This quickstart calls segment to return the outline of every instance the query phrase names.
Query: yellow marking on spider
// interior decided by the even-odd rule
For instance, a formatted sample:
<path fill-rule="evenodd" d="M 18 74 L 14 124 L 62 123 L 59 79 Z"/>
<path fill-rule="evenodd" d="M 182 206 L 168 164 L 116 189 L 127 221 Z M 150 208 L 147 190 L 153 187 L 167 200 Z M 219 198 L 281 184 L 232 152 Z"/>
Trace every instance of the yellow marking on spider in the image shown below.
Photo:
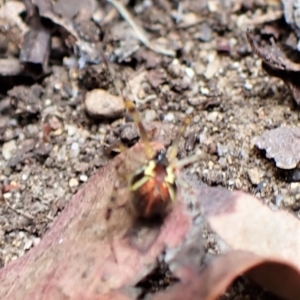
<path fill-rule="evenodd" d="M 149 177 L 145 176 L 143 176 L 140 180 L 135 183 L 136 184 L 131 185 L 130 190 L 132 191 L 136 191 L 149 180 Z"/>

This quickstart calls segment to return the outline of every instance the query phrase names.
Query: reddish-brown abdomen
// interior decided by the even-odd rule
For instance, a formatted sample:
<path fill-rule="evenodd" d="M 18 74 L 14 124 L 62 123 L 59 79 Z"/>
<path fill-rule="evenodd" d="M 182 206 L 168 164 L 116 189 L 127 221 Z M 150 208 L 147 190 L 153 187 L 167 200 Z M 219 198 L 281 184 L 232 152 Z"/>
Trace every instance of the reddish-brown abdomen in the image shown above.
<path fill-rule="evenodd" d="M 149 178 L 149 180 L 136 191 L 133 194 L 134 199 L 133 200 L 134 207 L 138 216 L 141 218 L 150 219 L 158 217 L 163 217 L 168 213 L 171 203 L 171 199 L 168 186 L 165 182 L 159 182 L 153 178 Z"/>

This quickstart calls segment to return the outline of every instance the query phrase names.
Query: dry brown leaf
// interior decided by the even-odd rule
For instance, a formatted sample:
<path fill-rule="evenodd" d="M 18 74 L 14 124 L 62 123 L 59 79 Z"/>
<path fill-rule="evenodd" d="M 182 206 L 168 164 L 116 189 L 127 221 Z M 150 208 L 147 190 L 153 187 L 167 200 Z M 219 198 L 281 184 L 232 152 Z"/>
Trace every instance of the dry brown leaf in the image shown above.
<path fill-rule="evenodd" d="M 152 271 L 156 264 L 157 259 L 165 248 L 166 254 L 164 258 L 171 270 L 181 281 L 167 292 L 157 295 L 158 299 L 172 299 L 184 295 L 186 299 L 214 299 L 223 293 L 238 275 L 245 273 L 266 288 L 290 300 L 299 299 L 300 294 L 299 257 L 300 242 L 294 237 L 299 235 L 299 221 L 285 212 L 273 212 L 254 197 L 238 192 L 232 192 L 219 188 L 211 188 L 189 180 L 189 187 L 184 186 L 187 178 L 181 176 L 183 180 L 181 196 L 161 227 L 151 228 L 145 227 L 135 232 L 131 216 L 123 209 L 117 209 L 113 211 L 109 229 L 105 218 L 113 184 L 116 179 L 116 167 L 121 161 L 141 156 L 143 152 L 141 146 L 137 145 L 130 150 L 118 156 L 110 163 L 99 171 L 73 198 L 41 242 L 26 255 L 1 270 L 0 275 L 0 299 L 7 299 L 120 299 L 136 299 L 137 291 L 134 287 L 143 278 Z M 219 244 L 221 252 L 229 253 L 209 262 L 201 273 L 205 260 L 204 241 L 202 237 L 202 226 L 206 222 L 200 212 L 207 218 L 210 226 L 224 242 Z M 128 188 L 120 192 L 120 201 L 128 200 Z M 191 214 L 186 213 L 185 205 L 192 207 Z M 161 148 L 161 144 L 154 144 L 157 149 Z M 235 250 L 252 251 L 252 254 Z M 108 234 L 112 234 L 112 238 L 108 240 Z M 129 167 L 135 169 L 134 163 Z"/>
<path fill-rule="evenodd" d="M 70 48 L 76 45 L 78 48 L 78 55 L 82 58 L 84 62 L 92 62 L 94 63 L 99 61 L 100 57 L 100 53 L 98 48 L 93 43 L 87 42 L 83 39 L 82 39 L 74 28 L 72 20 L 62 17 L 58 14 L 53 11 L 53 7 L 49 1 L 37 0 L 31 0 L 32 4 L 38 9 L 39 16 L 50 20 L 57 25 L 61 33 L 64 37 L 64 41 Z M 83 7 L 78 7 L 79 11 Z"/>
<path fill-rule="evenodd" d="M 207 300 L 218 299 L 238 276 L 244 274 L 262 285 L 285 299 L 292 300 L 300 299 L 300 275 L 299 270 L 283 261 L 274 259 L 266 259 L 252 253 L 244 251 L 232 251 L 227 254 L 221 256 L 217 258 L 210 264 L 199 274 L 195 273 L 194 276 L 187 281 L 176 285 L 168 290 L 155 295 L 152 300 L 179 300 L 183 299 L 188 300 Z"/>
<path fill-rule="evenodd" d="M 49 232 L 45 235 L 40 244 L 31 250 L 28 254 L 1 270 L 0 275 L 0 299 L 104 299 L 129 299 L 128 296 L 135 297 L 134 285 L 139 281 L 155 267 L 157 258 L 165 247 L 172 248 L 179 245 L 188 231 L 190 220 L 183 208 L 182 202 L 178 201 L 161 228 L 141 230 L 137 237 L 128 234 L 132 228 L 132 217 L 123 209 L 114 210 L 111 223 L 113 230 L 108 232 L 107 224 L 105 218 L 112 188 L 117 176 L 115 167 L 121 160 L 128 159 L 130 154 L 134 157 L 141 155 L 142 149 L 139 145 L 127 152 L 123 153 L 102 169 L 74 196 L 69 205 L 62 213 Z M 126 190 L 119 192 L 123 201 L 128 195 L 128 190 L 126 186 Z M 108 233 L 114 234 L 111 242 L 107 237 Z M 162 148 L 157 143 L 155 148 Z M 135 167 L 133 162 L 130 167 Z"/>
<path fill-rule="evenodd" d="M 197 217 L 196 210 L 202 211 L 203 215 L 210 226 L 220 239 L 218 243 L 220 252 L 226 254 L 214 259 L 210 259 L 204 270 L 201 261 L 208 261 L 203 252 L 203 242 L 200 235 L 201 230 L 195 228 L 195 221 L 178 253 L 171 249 L 171 253 L 166 252 L 166 257 L 171 256 L 167 261 L 171 270 L 181 279 L 181 283 L 158 295 L 152 299 L 217 299 L 236 278 L 242 274 L 254 280 L 268 290 L 286 299 L 295 300 L 300 298 L 300 265 L 299 261 L 300 251 L 300 243 L 297 238 L 300 230 L 299 221 L 289 213 L 281 211 L 273 212 L 259 200 L 252 196 L 241 192 L 230 192 L 222 188 L 214 188 L 203 185 L 197 188 L 198 195 L 198 203 L 194 203 L 194 213 Z M 198 249 L 196 243 L 198 240 Z"/>
<path fill-rule="evenodd" d="M 250 30 L 247 33 L 247 37 L 252 49 L 262 60 L 262 67 L 269 75 L 277 77 L 283 80 L 288 87 L 292 93 L 294 98 L 298 105 L 300 104 L 300 91 L 299 80 L 300 64 L 296 63 L 289 59 L 283 51 L 278 47 L 273 39 L 271 39 L 271 46 L 261 47 L 258 44 L 255 40 L 253 35 Z"/>
<path fill-rule="evenodd" d="M 24 66 L 25 71 L 32 76 L 38 78 L 48 72 L 49 72 L 48 65 L 51 43 L 51 30 L 47 28 L 42 24 L 40 16 L 38 11 L 31 1 L 28 0 L 24 1 L 26 8 L 26 12 L 27 16 L 26 19 L 30 29 L 24 36 L 22 47 L 20 54 L 20 61 Z"/>
<path fill-rule="evenodd" d="M 208 222 L 212 228 L 231 249 L 250 251 L 258 255 L 269 258 L 282 259 L 300 268 L 300 240 L 297 238 L 300 233 L 300 221 L 286 211 L 273 211 L 256 198 L 241 192 L 230 192 L 222 188 L 211 188 L 205 187 L 201 189 L 200 203 Z"/>

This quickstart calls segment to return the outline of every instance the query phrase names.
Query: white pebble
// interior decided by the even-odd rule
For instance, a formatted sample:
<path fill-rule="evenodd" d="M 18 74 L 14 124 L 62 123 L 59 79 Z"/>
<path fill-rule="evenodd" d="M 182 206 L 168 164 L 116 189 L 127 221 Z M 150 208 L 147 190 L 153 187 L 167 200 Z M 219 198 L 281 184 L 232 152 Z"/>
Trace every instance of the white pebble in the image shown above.
<path fill-rule="evenodd" d="M 52 103 L 51 99 L 46 99 L 45 102 L 45 106 L 50 106 Z"/>
<path fill-rule="evenodd" d="M 76 133 L 76 129 L 77 130 L 75 126 L 71 125 L 68 125 L 67 128 L 68 136 L 72 136 Z"/>
<path fill-rule="evenodd" d="M 31 172 L 26 172 L 22 174 L 22 179 L 23 181 L 27 181 L 28 177 L 29 179 L 30 173 Z"/>
<path fill-rule="evenodd" d="M 13 154 L 16 150 L 17 148 L 15 140 L 11 140 L 11 141 L 4 143 L 2 147 L 2 154 L 5 160 L 9 160 L 13 155 Z"/>
<path fill-rule="evenodd" d="M 194 70 L 192 68 L 186 67 L 185 70 L 186 75 L 190 78 L 193 78 L 195 74 Z"/>
<path fill-rule="evenodd" d="M 33 241 L 29 239 L 25 242 L 24 248 L 23 246 L 24 250 L 26 250 L 30 249 L 33 245 Z"/>
<path fill-rule="evenodd" d="M 247 82 L 244 84 L 245 89 L 250 90 L 254 87 L 253 86 L 251 83 Z"/>
<path fill-rule="evenodd" d="M 77 187 L 79 184 L 78 180 L 75 178 L 71 178 L 69 181 L 69 187 L 72 188 Z"/>
<path fill-rule="evenodd" d="M 88 176 L 84 174 L 82 174 L 81 176 L 80 174 L 79 180 L 82 182 L 86 182 L 88 180 Z"/>
<path fill-rule="evenodd" d="M 5 193 L 4 192 L 3 197 L 4 199 L 8 199 L 11 198 L 12 194 L 9 192 Z"/>
<path fill-rule="evenodd" d="M 59 150 L 57 154 L 57 160 L 58 162 L 62 162 L 66 161 L 66 147 L 64 144 Z"/>
<path fill-rule="evenodd" d="M 149 110 L 151 109 L 145 111 L 145 122 L 148 123 L 152 122 L 156 119 L 156 115 L 157 116 L 155 111 L 153 110 Z"/>
<path fill-rule="evenodd" d="M 39 238 L 34 238 L 33 241 L 33 246 L 36 246 L 40 243 L 41 239 Z"/>
<path fill-rule="evenodd" d="M 70 156 L 74 158 L 78 156 L 80 152 L 80 148 L 78 143 L 77 142 L 73 142 L 71 146 Z"/>
<path fill-rule="evenodd" d="M 175 120 L 174 115 L 173 113 L 167 113 L 164 117 L 164 121 L 171 122 L 173 122 Z"/>

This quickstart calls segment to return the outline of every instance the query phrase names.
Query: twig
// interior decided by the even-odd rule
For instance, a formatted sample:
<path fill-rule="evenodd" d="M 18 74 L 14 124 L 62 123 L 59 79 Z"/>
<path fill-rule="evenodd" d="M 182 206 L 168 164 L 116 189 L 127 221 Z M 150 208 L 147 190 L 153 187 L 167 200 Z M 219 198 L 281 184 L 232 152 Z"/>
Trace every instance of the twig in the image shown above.
<path fill-rule="evenodd" d="M 8 208 L 9 208 L 14 211 L 14 212 L 27 218 L 31 220 L 35 219 L 34 218 L 31 214 L 27 213 L 22 210 L 16 209 L 8 203 L 8 201 L 4 198 L 3 198 Z"/>
<path fill-rule="evenodd" d="M 144 45 L 153 51 L 169 56 L 174 57 L 175 55 L 175 51 L 163 48 L 150 42 L 146 34 L 144 31 L 133 19 L 133 18 L 123 5 L 122 3 L 121 3 L 117 0 L 107 0 L 107 2 L 111 3 L 119 12 L 122 16 L 130 25 L 132 27 L 138 38 Z"/>

